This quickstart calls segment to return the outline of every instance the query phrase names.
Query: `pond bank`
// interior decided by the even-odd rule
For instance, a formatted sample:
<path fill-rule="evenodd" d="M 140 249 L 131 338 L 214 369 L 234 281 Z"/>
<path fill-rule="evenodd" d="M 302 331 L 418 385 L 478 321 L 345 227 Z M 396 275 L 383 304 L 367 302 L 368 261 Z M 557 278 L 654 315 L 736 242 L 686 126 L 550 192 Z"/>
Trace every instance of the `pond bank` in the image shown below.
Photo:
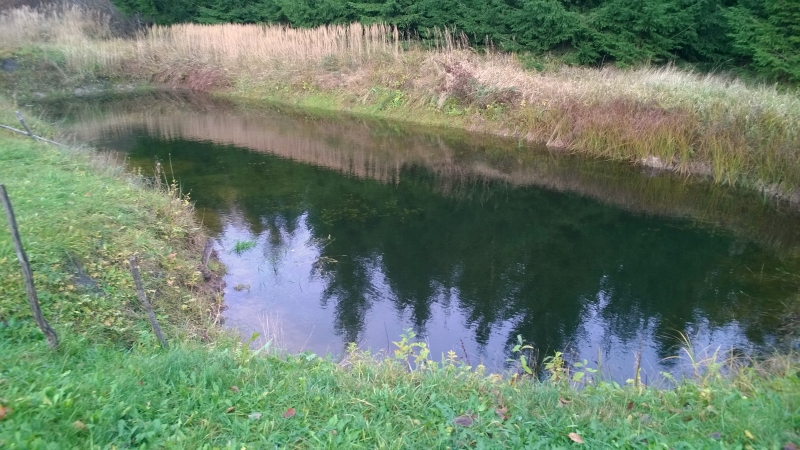
<path fill-rule="evenodd" d="M 68 333 L 84 333 L 97 337 L 99 341 L 135 343 L 147 328 L 136 320 L 138 308 L 128 270 L 128 259 L 137 254 L 147 291 L 172 332 L 180 329 L 180 335 L 208 337 L 217 333 L 212 321 L 221 306 L 221 268 L 214 258 L 210 264 L 210 272 L 199 266 L 199 260 L 208 236 L 197 223 L 191 205 L 176 187 L 163 182 L 161 190 L 147 185 L 144 179 L 127 173 L 121 160 L 110 155 L 99 155 L 76 149 L 57 147 L 2 130 L 0 179 L 6 186 L 16 211 L 21 234 L 35 274 L 45 314 Z M 19 269 L 10 246 L 9 236 L 3 232 L 0 277 L 3 293 L 0 297 L 0 319 L 8 320 L 25 314 L 24 287 L 17 283 Z M 0 96 L 0 123 L 11 124 L 15 119 L 13 105 Z M 30 117 L 27 121 L 37 135 L 48 126 Z"/>

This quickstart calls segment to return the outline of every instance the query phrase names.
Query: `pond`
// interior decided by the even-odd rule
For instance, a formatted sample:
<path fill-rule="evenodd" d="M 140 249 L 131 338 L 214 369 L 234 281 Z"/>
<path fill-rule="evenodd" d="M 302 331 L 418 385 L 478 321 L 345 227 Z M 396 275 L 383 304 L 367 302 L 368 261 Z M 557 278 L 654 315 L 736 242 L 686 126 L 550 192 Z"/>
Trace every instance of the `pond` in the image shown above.
<path fill-rule="evenodd" d="M 587 360 L 613 379 L 625 380 L 639 363 L 645 378 L 656 379 L 661 371 L 680 372 L 686 359 L 679 350 L 687 338 L 698 354 L 762 351 L 784 342 L 787 315 L 796 307 L 800 275 L 800 215 L 793 209 L 750 192 L 616 163 L 551 152 L 512 141 L 445 130 L 298 111 L 283 107 L 254 107 L 188 93 L 156 93 L 137 97 L 73 100 L 45 107 L 82 141 L 125 154 L 132 169 L 151 173 L 157 159 L 195 203 L 198 217 L 213 234 L 220 260 L 227 266 L 224 321 L 246 339 L 258 331 L 261 340 L 286 351 L 341 355 L 350 342 L 377 353 L 389 349 L 410 328 L 426 341 L 435 359 L 451 349 L 470 364 L 500 371 L 509 367 L 518 335 L 537 349 L 538 359 L 562 350 L 569 361 Z"/>

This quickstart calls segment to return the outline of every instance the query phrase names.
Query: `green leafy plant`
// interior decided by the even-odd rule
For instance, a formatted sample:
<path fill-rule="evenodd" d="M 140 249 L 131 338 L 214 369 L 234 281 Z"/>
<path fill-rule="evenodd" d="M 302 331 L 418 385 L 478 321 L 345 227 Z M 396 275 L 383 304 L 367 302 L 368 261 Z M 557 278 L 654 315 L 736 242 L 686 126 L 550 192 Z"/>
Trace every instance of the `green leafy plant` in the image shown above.
<path fill-rule="evenodd" d="M 525 343 L 521 335 L 517 335 L 517 343 L 512 349 L 512 353 L 519 354 L 518 358 L 519 366 L 525 374 L 529 375 L 533 375 L 535 371 L 531 367 L 528 362 L 530 355 L 535 348 L 531 345 Z"/>
<path fill-rule="evenodd" d="M 567 377 L 567 371 L 563 357 L 563 352 L 555 352 L 555 354 L 544 358 L 543 361 L 544 369 L 550 373 L 550 378 L 555 382 L 559 382 Z"/>
<path fill-rule="evenodd" d="M 237 240 L 232 251 L 238 255 L 240 255 L 245 252 L 256 247 L 256 242 L 251 240 L 238 241 Z"/>
<path fill-rule="evenodd" d="M 392 343 L 396 346 L 394 353 L 395 359 L 404 362 L 407 366 L 409 370 L 419 369 L 427 367 L 435 367 L 436 363 L 428 358 L 430 351 L 425 342 L 417 341 L 413 341 L 418 335 L 411 329 L 407 329 L 405 333 L 401 334 L 401 341 Z"/>
<path fill-rule="evenodd" d="M 572 381 L 578 383 L 583 382 L 588 384 L 586 374 L 593 375 L 597 373 L 598 369 L 588 367 L 588 361 L 584 359 L 582 362 L 576 362 L 571 366 L 575 369 L 583 369 L 581 370 L 573 370 Z"/>

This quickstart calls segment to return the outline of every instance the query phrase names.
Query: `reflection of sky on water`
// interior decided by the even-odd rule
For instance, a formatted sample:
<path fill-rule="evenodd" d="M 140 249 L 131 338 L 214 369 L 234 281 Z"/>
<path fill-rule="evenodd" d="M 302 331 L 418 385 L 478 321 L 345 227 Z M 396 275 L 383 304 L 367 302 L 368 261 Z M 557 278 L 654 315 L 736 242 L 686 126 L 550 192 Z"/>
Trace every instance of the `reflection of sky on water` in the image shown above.
<path fill-rule="evenodd" d="M 223 218 L 224 226 L 218 242 L 220 259 L 228 267 L 225 317 L 227 326 L 236 328 L 245 340 L 257 331 L 261 336 L 255 345 L 262 345 L 270 338 L 277 347 L 290 352 L 310 351 L 319 354 L 341 355 L 353 336 L 361 348 L 379 352 L 395 349 L 393 343 L 410 327 L 427 341 L 434 359 L 452 349 L 463 359 L 466 350 L 471 365 L 484 364 L 491 370 L 501 370 L 508 365 L 508 342 L 513 340 L 518 318 L 499 321 L 492 325 L 488 340 L 477 344 L 475 327 L 467 319 L 468 311 L 462 310 L 458 289 L 437 286 L 430 301 L 430 313 L 422 328 L 416 326 L 410 310 L 397 308 L 397 298 L 384 274 L 380 254 L 364 264 L 369 270 L 369 285 L 364 290 L 364 308 L 358 321 L 361 326 L 354 335 L 346 330 L 335 300 L 324 300 L 328 284 L 324 271 L 320 269 L 320 246 L 325 246 L 325 240 L 316 239 L 304 215 L 297 219 L 290 232 L 284 227 L 254 236 L 239 214 L 233 212 Z M 680 353 L 666 357 L 657 342 L 676 336 L 657 336 L 657 317 L 644 317 L 636 328 L 618 326 L 613 308 L 608 308 L 612 300 L 613 292 L 601 289 L 594 298 L 584 299 L 578 320 L 580 324 L 562 349 L 541 349 L 545 354 L 565 350 L 570 361 L 589 360 L 591 368 L 601 366 L 606 375 L 622 380 L 634 373 L 638 360 L 644 381 L 660 379 L 659 372 L 686 373 L 691 371 L 687 354 Z M 734 348 L 744 350 L 753 348 L 736 321 L 714 327 L 697 310 L 693 322 L 685 331 L 699 358 Z M 257 246 L 238 255 L 233 250 L 237 241 L 255 241 Z"/>
<path fill-rule="evenodd" d="M 325 278 L 316 268 L 320 255 L 318 247 L 325 244 L 314 239 L 304 216 L 298 220 L 292 234 L 280 229 L 282 243 L 278 249 L 270 241 L 269 231 L 254 237 L 234 213 L 225 218 L 224 230 L 218 243 L 220 259 L 228 267 L 225 313 L 226 325 L 237 329 L 246 340 L 256 331 L 263 336 L 256 344 L 262 344 L 268 339 L 274 339 L 273 343 L 290 352 L 310 351 L 321 355 L 328 354 L 341 355 L 348 343 L 332 318 L 337 305 L 322 301 L 327 285 Z M 507 324 L 497 324 L 487 345 L 479 346 L 474 343 L 474 332 L 467 326 L 458 310 L 458 290 L 451 290 L 446 294 L 441 292 L 432 300 L 431 317 L 420 332 L 428 342 L 434 355 L 443 354 L 452 349 L 463 357 L 465 347 L 475 365 L 482 362 L 493 367 L 501 367 L 506 358 L 504 348 L 506 336 L 510 328 Z M 411 311 L 398 311 L 393 301 L 395 297 L 382 271 L 380 256 L 369 262 L 370 286 L 364 292 L 368 306 L 362 313 L 363 330 L 357 335 L 357 343 L 363 348 L 377 352 L 394 349 L 392 342 L 400 339 L 401 334 L 415 325 L 410 317 Z M 233 253 L 236 241 L 256 241 L 258 246 L 239 255 Z M 235 289 L 237 285 L 249 285 L 249 288 Z"/>

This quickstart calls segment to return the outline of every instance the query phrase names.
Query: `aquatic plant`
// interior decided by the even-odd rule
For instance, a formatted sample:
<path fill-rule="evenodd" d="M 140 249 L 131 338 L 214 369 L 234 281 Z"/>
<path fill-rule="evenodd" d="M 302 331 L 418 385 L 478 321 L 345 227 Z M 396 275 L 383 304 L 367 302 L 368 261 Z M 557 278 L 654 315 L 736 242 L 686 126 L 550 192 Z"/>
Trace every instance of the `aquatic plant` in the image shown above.
<path fill-rule="evenodd" d="M 257 243 L 252 240 L 237 240 L 232 251 L 236 254 L 240 255 L 245 252 L 256 247 Z"/>

